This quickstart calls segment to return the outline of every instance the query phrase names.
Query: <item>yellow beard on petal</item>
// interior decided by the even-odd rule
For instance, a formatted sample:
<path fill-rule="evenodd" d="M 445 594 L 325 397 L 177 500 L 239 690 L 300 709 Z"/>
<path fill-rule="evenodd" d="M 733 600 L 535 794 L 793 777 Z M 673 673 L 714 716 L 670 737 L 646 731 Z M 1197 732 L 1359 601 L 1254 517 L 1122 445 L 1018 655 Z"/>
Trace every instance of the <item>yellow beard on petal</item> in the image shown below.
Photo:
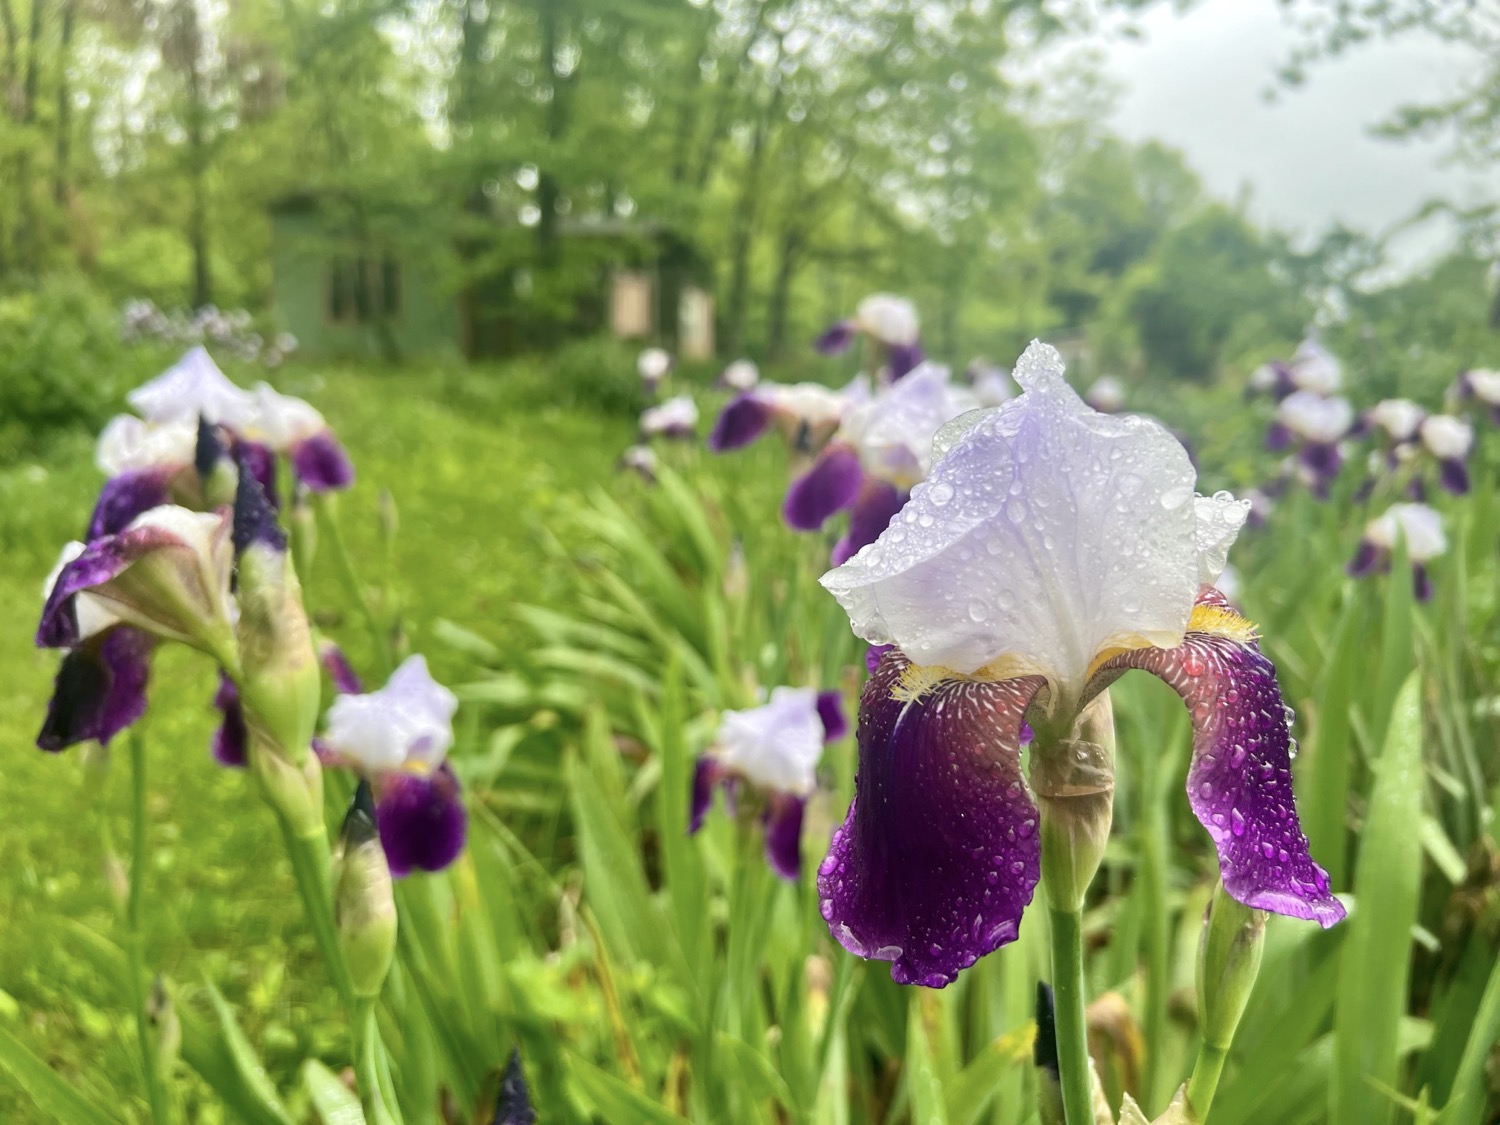
<path fill-rule="evenodd" d="M 1033 662 L 1016 655 L 1005 655 L 972 673 L 961 673 L 945 666 L 908 664 L 891 692 L 891 698 L 901 702 L 917 701 L 946 681 L 1000 682 L 1029 675 L 1042 674 Z"/>
<path fill-rule="evenodd" d="M 1207 604 L 1201 604 L 1193 609 L 1188 626 L 1188 632 L 1198 632 L 1227 638 L 1243 643 L 1252 643 L 1258 639 L 1258 626 L 1229 607 Z"/>

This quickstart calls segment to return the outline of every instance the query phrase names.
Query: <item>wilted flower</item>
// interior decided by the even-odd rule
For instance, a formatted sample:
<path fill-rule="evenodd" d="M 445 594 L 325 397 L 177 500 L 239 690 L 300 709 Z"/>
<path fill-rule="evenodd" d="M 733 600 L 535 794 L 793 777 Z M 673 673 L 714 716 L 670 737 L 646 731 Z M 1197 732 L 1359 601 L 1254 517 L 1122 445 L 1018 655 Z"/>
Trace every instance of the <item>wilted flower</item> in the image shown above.
<path fill-rule="evenodd" d="M 1431 415 L 1420 424 L 1419 431 L 1422 446 L 1438 461 L 1440 486 L 1451 494 L 1460 495 L 1468 493 L 1470 485 L 1467 461 L 1474 445 L 1474 434 L 1469 422 L 1451 415 Z"/>
<path fill-rule="evenodd" d="M 904 380 L 880 392 L 874 399 L 848 412 L 834 440 L 825 447 L 809 469 L 791 484 L 783 506 L 783 517 L 792 528 L 805 531 L 817 530 L 838 511 L 850 510 L 850 529 L 834 548 L 833 562 L 841 563 L 880 534 L 903 505 L 913 486 L 925 477 L 932 463 L 932 439 L 946 422 L 979 405 L 969 389 L 951 384 L 947 368 L 925 363 Z"/>
<path fill-rule="evenodd" d="M 1266 440 L 1267 448 L 1280 451 L 1296 444 L 1298 467 L 1312 491 L 1320 499 L 1327 499 L 1330 483 L 1338 474 L 1344 460 L 1339 444 L 1349 433 L 1354 420 L 1353 409 L 1346 399 L 1322 397 L 1310 391 L 1296 391 L 1281 402 Z"/>
<path fill-rule="evenodd" d="M 1125 408 L 1126 398 L 1125 386 L 1117 377 L 1106 375 L 1094 381 L 1084 393 L 1083 399 L 1090 407 L 1099 412 L 1109 414 L 1118 413 Z"/>
<path fill-rule="evenodd" d="M 1288 718 L 1270 661 L 1260 652 L 1254 630 L 1212 587 L 1247 509 L 1227 495 L 1194 497 L 1195 473 L 1184 450 L 1159 424 L 1139 417 L 1098 415 L 1067 386 L 1056 350 L 1034 343 L 1016 369 L 1024 395 L 979 419 L 960 422 L 938 437 L 939 460 L 898 519 L 878 540 L 821 580 L 847 612 L 858 636 L 888 646 L 861 698 L 856 796 L 818 874 L 822 912 L 837 940 L 857 955 L 892 961 L 895 980 L 940 987 L 984 954 L 1013 939 L 1041 872 L 1040 815 L 1020 771 L 1022 721 L 1038 732 L 1030 750 L 1032 783 L 1044 804 L 1113 790 L 1113 757 L 1098 740 L 1074 734 L 1108 685 L 1128 668 L 1142 668 L 1166 680 L 1186 701 L 1196 734 L 1187 790 L 1192 808 L 1215 842 L 1226 889 L 1249 906 L 1332 924 L 1345 913 L 1309 854 L 1293 808 Z"/>
<path fill-rule="evenodd" d="M 466 837 L 466 812 L 462 803 L 458 780 L 445 758 L 453 740 L 451 722 L 458 705 L 454 694 L 431 678 L 424 657 L 415 654 L 400 664 L 384 687 L 371 693 L 339 695 L 329 709 L 327 729 L 319 741 L 324 759 L 356 768 L 370 781 L 375 794 L 376 822 L 391 872 L 400 878 L 415 869 L 435 872 L 447 866 L 461 853 Z"/>
<path fill-rule="evenodd" d="M 634 472 L 649 483 L 656 483 L 659 460 L 654 450 L 648 445 L 638 444 L 629 447 L 622 453 L 618 463 L 618 468 Z"/>
<path fill-rule="evenodd" d="M 728 364 L 720 375 L 716 385 L 720 387 L 740 392 L 748 391 L 756 386 L 760 378 L 758 366 L 750 359 L 739 359 Z"/>
<path fill-rule="evenodd" d="M 673 356 L 660 347 L 651 347 L 643 350 L 637 358 L 637 369 L 644 388 L 648 394 L 655 394 L 674 366 Z"/>
<path fill-rule="evenodd" d="M 698 831 L 712 803 L 714 788 L 743 780 L 763 794 L 766 803 L 761 817 L 766 829 L 765 851 L 768 864 L 785 879 L 797 879 L 801 868 L 801 828 L 806 802 L 816 787 L 815 770 L 826 742 L 838 740 L 848 731 L 838 692 L 819 693 L 815 688 L 776 687 L 765 705 L 744 711 L 724 712 L 714 748 L 700 757 L 695 770 L 691 800 L 690 833 Z"/>
<path fill-rule="evenodd" d="M 885 293 L 877 293 L 864 298 L 857 307 L 854 318 L 837 322 L 824 331 L 813 344 L 821 354 L 834 355 L 844 352 L 859 334 L 867 335 L 883 351 L 885 362 L 883 370 L 886 381 L 899 380 L 921 363 L 923 357 L 919 342 L 919 319 L 914 304 L 902 297 Z"/>
<path fill-rule="evenodd" d="M 1394 504 L 1382 514 L 1368 523 L 1355 555 L 1346 568 L 1349 575 L 1358 578 L 1388 571 L 1398 540 L 1404 543 L 1406 556 L 1411 563 L 1415 596 L 1422 601 L 1431 600 L 1432 587 L 1425 563 L 1445 553 L 1447 546 L 1441 513 L 1420 502 Z"/>
<path fill-rule="evenodd" d="M 679 395 L 646 410 L 640 416 L 639 429 L 642 440 L 658 436 L 681 439 L 690 438 L 694 435 L 699 419 L 699 410 L 690 395 Z"/>

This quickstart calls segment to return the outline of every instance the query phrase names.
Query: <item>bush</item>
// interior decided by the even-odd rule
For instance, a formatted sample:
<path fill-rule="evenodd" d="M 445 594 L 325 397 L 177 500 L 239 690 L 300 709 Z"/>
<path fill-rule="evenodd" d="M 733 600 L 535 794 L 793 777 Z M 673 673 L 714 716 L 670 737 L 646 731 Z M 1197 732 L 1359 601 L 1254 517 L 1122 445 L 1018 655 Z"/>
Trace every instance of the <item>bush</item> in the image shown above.
<path fill-rule="evenodd" d="M 545 393 L 562 405 L 590 408 L 607 415 L 634 416 L 648 404 L 637 368 L 637 357 L 646 345 L 601 335 L 569 342 L 556 351 L 546 366 L 550 369 Z"/>
<path fill-rule="evenodd" d="M 131 349 L 121 341 L 115 309 L 80 277 L 57 276 L 43 280 L 34 290 L 0 297 L 0 464 L 11 463 L 36 453 L 62 431 L 96 431 L 110 415 L 121 409 L 123 393 L 162 367 L 163 356 L 155 349 Z"/>

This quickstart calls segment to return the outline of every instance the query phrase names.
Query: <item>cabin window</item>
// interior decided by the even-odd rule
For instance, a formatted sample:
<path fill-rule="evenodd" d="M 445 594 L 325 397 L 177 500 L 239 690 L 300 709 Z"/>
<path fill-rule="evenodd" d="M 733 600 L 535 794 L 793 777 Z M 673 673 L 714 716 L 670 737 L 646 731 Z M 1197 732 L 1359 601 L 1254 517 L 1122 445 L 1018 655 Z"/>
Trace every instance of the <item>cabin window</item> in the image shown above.
<path fill-rule="evenodd" d="M 335 258 L 329 264 L 325 287 L 327 318 L 331 323 L 353 325 L 371 323 L 381 317 L 394 320 L 404 312 L 404 273 L 400 261 L 390 256 L 374 259 L 361 256 L 356 258 Z"/>

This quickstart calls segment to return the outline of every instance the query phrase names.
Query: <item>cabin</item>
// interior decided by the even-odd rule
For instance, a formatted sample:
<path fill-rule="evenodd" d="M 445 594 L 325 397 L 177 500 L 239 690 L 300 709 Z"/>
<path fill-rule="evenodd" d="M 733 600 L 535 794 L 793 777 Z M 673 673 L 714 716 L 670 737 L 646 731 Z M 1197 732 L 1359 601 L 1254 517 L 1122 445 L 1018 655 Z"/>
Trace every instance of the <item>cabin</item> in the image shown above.
<path fill-rule="evenodd" d="M 550 274 L 542 274 L 521 250 L 512 262 L 466 279 L 455 241 L 431 238 L 433 219 L 394 206 L 306 192 L 278 200 L 270 209 L 272 290 L 277 327 L 296 336 L 301 354 L 316 357 L 363 359 L 436 358 L 459 355 L 474 359 L 501 358 L 606 331 L 622 339 L 662 344 L 686 359 L 711 359 L 714 353 L 714 306 L 709 262 L 688 242 L 664 225 L 608 219 L 579 219 L 561 224 L 559 264 Z M 520 247 L 529 247 L 531 231 L 520 226 L 498 233 Z M 412 231 L 425 232 L 425 242 L 412 238 Z"/>

